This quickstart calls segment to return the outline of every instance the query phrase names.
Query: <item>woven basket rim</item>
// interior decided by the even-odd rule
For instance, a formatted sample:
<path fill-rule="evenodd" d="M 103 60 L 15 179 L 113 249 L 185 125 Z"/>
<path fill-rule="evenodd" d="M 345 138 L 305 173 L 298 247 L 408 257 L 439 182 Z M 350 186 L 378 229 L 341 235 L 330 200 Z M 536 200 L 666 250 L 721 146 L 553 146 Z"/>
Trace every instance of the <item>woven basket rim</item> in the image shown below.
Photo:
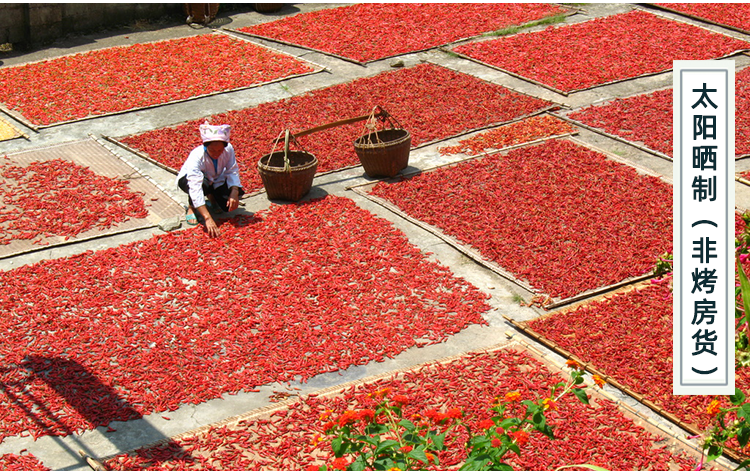
<path fill-rule="evenodd" d="M 270 172 L 286 172 L 303 171 L 318 166 L 318 160 L 312 153 L 304 151 L 290 151 L 289 155 L 298 154 L 302 154 L 311 156 L 313 160 L 306 164 L 295 166 L 290 164 L 289 170 L 285 170 L 284 167 L 273 166 L 263 163 L 264 158 L 269 161 L 274 155 L 279 154 L 283 155 L 283 151 L 276 151 L 262 156 L 258 162 L 258 169 Z"/>
<path fill-rule="evenodd" d="M 359 137 L 354 142 L 355 148 L 366 149 L 381 148 L 399 145 L 412 138 L 408 130 L 400 128 L 395 128 L 393 129 L 387 129 L 378 131 L 374 131 Z M 401 131 L 405 132 L 405 135 L 399 138 L 390 141 L 384 142 L 366 143 L 362 141 L 373 134 L 386 132 L 389 131 Z"/>

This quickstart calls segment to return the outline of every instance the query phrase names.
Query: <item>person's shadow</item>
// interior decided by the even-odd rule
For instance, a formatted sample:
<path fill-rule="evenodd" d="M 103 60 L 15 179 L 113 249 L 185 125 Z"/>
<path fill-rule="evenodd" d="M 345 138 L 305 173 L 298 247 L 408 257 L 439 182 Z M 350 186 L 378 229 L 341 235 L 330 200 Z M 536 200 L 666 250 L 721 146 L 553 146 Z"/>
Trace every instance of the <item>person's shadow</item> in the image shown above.
<path fill-rule="evenodd" d="M 93 428 L 110 425 L 114 421 L 128 421 L 143 418 L 140 413 L 111 387 L 105 384 L 83 366 L 75 361 L 59 357 L 28 355 L 18 366 L 0 368 L 0 394 L 4 395 L 12 416 L 36 437 L 42 435 L 57 437 L 72 436 L 82 428 Z M 138 427 L 140 444 L 164 441 L 168 438 L 144 421 L 140 421 Z M 87 456 L 98 462 L 97 453 L 78 442 L 78 450 L 74 450 L 62 440 L 55 441 L 68 454 L 85 463 Z M 128 451 L 132 448 L 132 437 L 110 433 L 103 434 L 117 450 Z M 193 461 L 189 453 L 175 453 L 178 461 Z"/>

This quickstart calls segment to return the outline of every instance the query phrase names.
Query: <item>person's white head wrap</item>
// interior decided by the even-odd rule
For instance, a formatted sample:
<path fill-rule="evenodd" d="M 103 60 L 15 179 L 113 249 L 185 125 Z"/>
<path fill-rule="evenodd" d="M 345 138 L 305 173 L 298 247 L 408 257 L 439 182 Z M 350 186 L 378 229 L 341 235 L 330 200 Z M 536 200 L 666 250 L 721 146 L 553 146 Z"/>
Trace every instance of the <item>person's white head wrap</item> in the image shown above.
<path fill-rule="evenodd" d="M 221 141 L 229 144 L 231 126 L 227 125 L 211 125 L 206 123 L 199 126 L 200 133 L 203 144 L 204 143 L 215 141 Z"/>

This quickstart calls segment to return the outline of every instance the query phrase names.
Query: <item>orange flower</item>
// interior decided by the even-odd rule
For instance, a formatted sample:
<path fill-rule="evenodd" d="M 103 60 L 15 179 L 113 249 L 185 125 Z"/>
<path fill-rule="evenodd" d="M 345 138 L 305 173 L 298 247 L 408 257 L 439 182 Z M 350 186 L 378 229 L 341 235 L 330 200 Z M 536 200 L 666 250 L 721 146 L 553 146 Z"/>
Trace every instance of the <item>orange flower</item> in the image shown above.
<path fill-rule="evenodd" d="M 375 392 L 368 394 L 367 398 L 368 397 L 373 398 L 382 398 L 390 394 L 391 390 L 390 388 L 386 387 Z"/>
<path fill-rule="evenodd" d="M 483 419 L 483 420 L 479 422 L 478 427 L 484 429 L 488 429 L 494 426 L 496 424 L 490 419 Z"/>
<path fill-rule="evenodd" d="M 556 403 L 557 402 L 550 398 L 545 398 L 543 401 L 543 406 L 545 410 L 550 409 L 558 410 Z"/>
<path fill-rule="evenodd" d="M 578 370 L 583 370 L 583 367 L 576 361 L 572 359 L 568 359 L 566 362 L 566 366 L 570 367 L 571 369 Z"/>
<path fill-rule="evenodd" d="M 393 468 L 389 468 L 388 471 L 403 471 L 400 468 L 396 467 L 391 467 Z"/>
<path fill-rule="evenodd" d="M 348 463 L 346 459 L 342 457 L 341 458 L 337 458 L 333 461 L 332 465 L 332 469 L 337 470 L 345 470 L 348 465 Z"/>
<path fill-rule="evenodd" d="M 508 402 L 516 402 L 520 401 L 521 397 L 521 393 L 517 391 L 512 392 L 506 393 L 505 397 L 505 401 Z"/>
<path fill-rule="evenodd" d="M 428 452 L 425 453 L 425 454 L 429 464 L 435 461 L 435 456 L 432 454 Z"/>
<path fill-rule="evenodd" d="M 708 405 L 707 409 L 707 413 L 711 415 L 715 415 L 719 413 L 720 411 L 719 401 L 717 400 L 712 400 L 710 404 Z"/>
<path fill-rule="evenodd" d="M 366 422 L 370 422 L 374 419 L 375 413 L 375 411 L 370 409 L 364 409 L 358 412 L 358 419 Z"/>
<path fill-rule="evenodd" d="M 458 418 L 462 417 L 463 414 L 460 408 L 453 408 L 448 410 L 446 414 L 445 414 L 447 418 L 454 419 L 458 419 Z"/>
<path fill-rule="evenodd" d="M 399 448 L 399 450 L 403 453 L 408 453 L 412 451 L 413 449 L 413 447 L 409 445 L 405 445 Z"/>
<path fill-rule="evenodd" d="M 435 423 L 437 424 L 447 418 L 446 414 L 441 413 L 436 409 L 430 409 L 425 412 L 425 416 L 430 419 Z"/>
<path fill-rule="evenodd" d="M 407 396 L 403 395 L 397 395 L 393 396 L 393 401 L 398 404 L 401 405 L 405 405 L 409 403 L 409 400 Z"/>
<path fill-rule="evenodd" d="M 337 419 L 338 425 L 342 427 L 355 422 L 359 419 L 359 413 L 355 411 L 351 410 L 347 410 Z"/>
<path fill-rule="evenodd" d="M 600 388 L 603 388 L 605 383 L 604 381 L 599 375 L 595 374 L 591 376 L 593 380 Z"/>
<path fill-rule="evenodd" d="M 529 437 L 528 433 L 522 430 L 521 430 L 514 432 L 510 432 L 509 434 L 513 439 L 519 446 L 522 446 L 528 443 Z"/>

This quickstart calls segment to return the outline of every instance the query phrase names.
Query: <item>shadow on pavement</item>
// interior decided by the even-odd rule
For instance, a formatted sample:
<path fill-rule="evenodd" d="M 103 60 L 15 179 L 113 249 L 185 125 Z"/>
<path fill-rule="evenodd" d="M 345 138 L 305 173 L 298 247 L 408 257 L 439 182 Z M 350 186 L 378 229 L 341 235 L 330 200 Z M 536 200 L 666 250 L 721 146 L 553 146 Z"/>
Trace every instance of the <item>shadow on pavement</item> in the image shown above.
<path fill-rule="evenodd" d="M 79 363 L 65 358 L 29 355 L 20 364 L 0 369 L 0 411 L 5 408 L 9 414 L 0 414 L 14 418 L 14 422 L 21 421 L 32 436 L 51 435 L 63 451 L 86 466 L 85 455 L 98 460 L 96 450 L 91 450 L 77 440 L 75 449 L 60 438 L 79 433 L 83 430 L 109 425 L 114 421 L 129 421 L 144 417 L 127 400 L 120 396 L 116 390 L 104 383 Z M 141 443 L 151 443 L 159 441 L 169 442 L 168 438 L 145 421 L 138 428 Z M 105 433 L 102 435 L 118 450 L 127 451 L 133 448 L 132 436 Z M 184 449 L 178 461 L 194 461 Z M 94 467 L 96 461 L 87 463 L 94 469 L 106 469 Z M 63 469 L 76 469 L 78 465 Z M 10 431 L 4 432 L 16 435 Z"/>

